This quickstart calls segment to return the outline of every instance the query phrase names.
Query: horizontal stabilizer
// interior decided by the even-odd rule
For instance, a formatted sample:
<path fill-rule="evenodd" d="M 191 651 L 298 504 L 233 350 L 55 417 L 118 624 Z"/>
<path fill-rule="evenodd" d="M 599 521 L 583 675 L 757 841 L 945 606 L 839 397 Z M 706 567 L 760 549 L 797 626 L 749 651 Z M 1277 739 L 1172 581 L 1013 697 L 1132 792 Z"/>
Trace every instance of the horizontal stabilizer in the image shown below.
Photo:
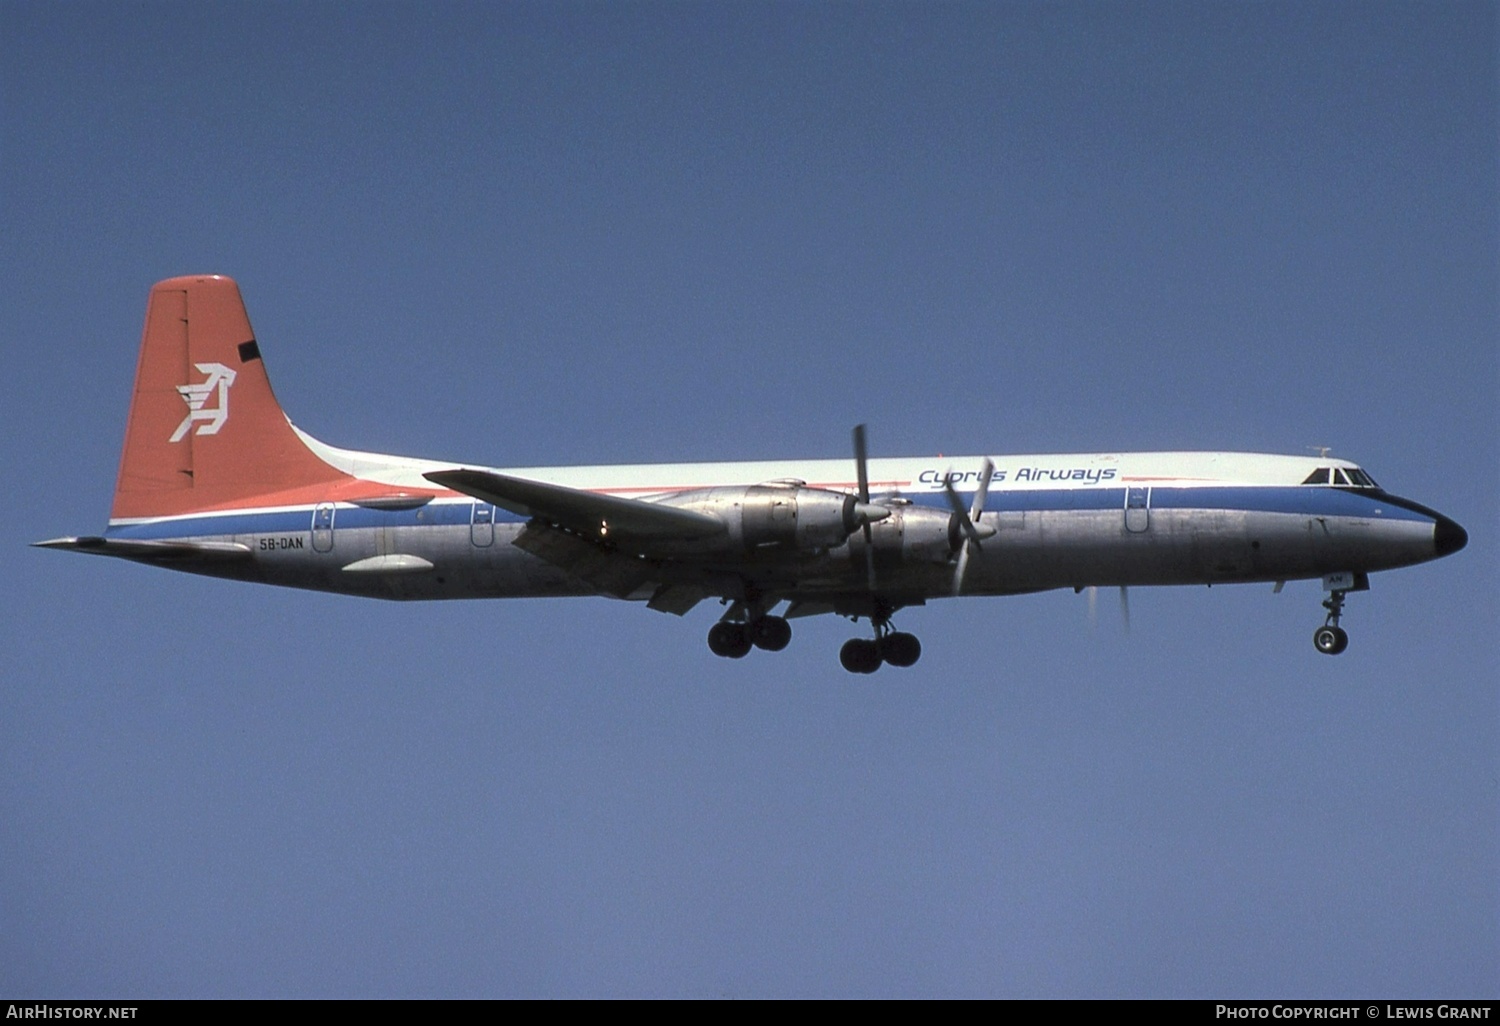
<path fill-rule="evenodd" d="M 166 541 L 123 539 L 114 539 L 97 536 L 59 538 L 33 543 L 34 546 L 111 556 L 147 562 L 202 561 L 231 562 L 249 559 L 252 553 L 247 545 L 229 542 Z"/>
<path fill-rule="evenodd" d="M 539 519 L 590 538 L 613 542 L 620 538 L 688 540 L 706 538 L 726 532 L 724 522 L 708 514 L 638 500 L 623 498 L 473 469 L 456 469 L 424 473 L 426 479 L 520 515 Z"/>

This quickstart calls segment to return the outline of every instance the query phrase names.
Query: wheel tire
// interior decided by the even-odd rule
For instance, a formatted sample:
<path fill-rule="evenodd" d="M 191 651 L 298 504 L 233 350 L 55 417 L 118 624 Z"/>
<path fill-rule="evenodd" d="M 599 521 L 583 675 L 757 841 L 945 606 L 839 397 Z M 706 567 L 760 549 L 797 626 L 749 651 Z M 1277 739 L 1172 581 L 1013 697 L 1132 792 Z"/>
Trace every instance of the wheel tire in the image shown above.
<path fill-rule="evenodd" d="M 1348 635 L 1342 628 L 1326 625 L 1317 629 L 1314 635 L 1314 643 L 1319 652 L 1329 655 L 1336 655 L 1341 653 L 1348 647 Z"/>
<path fill-rule="evenodd" d="M 749 633 L 752 643 L 763 650 L 775 652 L 785 649 L 790 642 L 792 632 L 789 624 L 784 618 L 776 616 L 765 616 L 755 621 L 750 627 Z"/>
<path fill-rule="evenodd" d="M 896 632 L 886 636 L 881 645 L 881 654 L 885 662 L 896 667 L 910 667 L 917 662 L 921 654 L 921 646 L 917 636 L 903 632 Z"/>
<path fill-rule="evenodd" d="M 1332 628 L 1337 636 L 1336 644 L 1330 654 L 1336 655 L 1341 653 L 1347 649 L 1349 641 L 1347 633 L 1341 628 L 1336 627 Z"/>
<path fill-rule="evenodd" d="M 711 628 L 708 635 L 708 645 L 715 655 L 728 658 L 741 658 L 749 652 L 751 644 L 746 627 L 741 624 L 720 621 Z"/>
<path fill-rule="evenodd" d="M 855 638 L 845 643 L 840 650 L 840 662 L 847 671 L 852 673 L 867 674 L 873 673 L 879 668 L 881 661 L 879 650 L 874 641 Z"/>

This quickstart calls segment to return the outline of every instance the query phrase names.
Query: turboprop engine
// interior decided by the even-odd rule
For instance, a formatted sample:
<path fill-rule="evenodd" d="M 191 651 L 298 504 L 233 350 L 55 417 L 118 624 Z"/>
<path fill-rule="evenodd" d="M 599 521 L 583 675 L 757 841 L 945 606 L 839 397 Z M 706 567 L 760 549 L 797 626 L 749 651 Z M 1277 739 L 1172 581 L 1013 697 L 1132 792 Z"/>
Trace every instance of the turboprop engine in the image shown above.
<path fill-rule="evenodd" d="M 810 554 L 841 546 L 859 528 L 891 516 L 889 508 L 860 500 L 856 495 L 805 486 L 805 481 L 786 480 L 739 488 L 716 488 L 684 493 L 667 501 L 671 505 L 713 515 L 726 523 L 726 535 L 713 540 L 712 547 L 744 551 L 768 548 Z"/>
<path fill-rule="evenodd" d="M 873 548 L 877 564 L 882 566 L 908 562 L 927 563 L 947 563 L 959 552 L 966 539 L 961 515 L 948 510 L 912 505 L 896 505 L 890 508 L 890 517 L 872 525 L 869 545 Z M 862 539 L 850 538 L 851 549 L 857 549 L 865 544 Z"/>

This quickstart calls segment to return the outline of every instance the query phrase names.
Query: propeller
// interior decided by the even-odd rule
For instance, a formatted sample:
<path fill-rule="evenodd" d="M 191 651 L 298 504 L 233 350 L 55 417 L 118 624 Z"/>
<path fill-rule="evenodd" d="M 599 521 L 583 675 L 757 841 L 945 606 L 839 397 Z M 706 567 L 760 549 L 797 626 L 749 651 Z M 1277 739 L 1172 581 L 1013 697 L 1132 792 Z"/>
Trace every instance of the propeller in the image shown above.
<path fill-rule="evenodd" d="M 861 423 L 853 428 L 853 447 L 857 470 L 858 498 L 862 507 L 868 507 L 870 498 L 867 459 L 866 425 Z M 865 548 L 868 587 L 873 593 L 876 583 L 875 565 L 870 516 L 864 516 L 862 526 Z"/>
<path fill-rule="evenodd" d="M 1121 615 L 1124 631 L 1128 635 L 1130 631 L 1131 621 L 1127 586 L 1121 585 L 1119 589 L 1119 598 Z M 1098 586 L 1091 586 L 1087 588 L 1088 596 L 1088 610 L 1091 629 L 1097 629 L 1097 606 Z"/>
<path fill-rule="evenodd" d="M 959 521 L 961 527 L 968 538 L 959 554 L 953 585 L 953 595 L 961 594 L 968 561 L 972 552 L 981 550 L 981 539 L 995 534 L 994 527 L 980 526 L 979 519 L 983 511 L 994 470 L 992 460 L 985 458 L 979 482 L 970 508 L 966 510 L 952 484 L 952 473 L 944 474 L 944 490 L 948 501 Z"/>

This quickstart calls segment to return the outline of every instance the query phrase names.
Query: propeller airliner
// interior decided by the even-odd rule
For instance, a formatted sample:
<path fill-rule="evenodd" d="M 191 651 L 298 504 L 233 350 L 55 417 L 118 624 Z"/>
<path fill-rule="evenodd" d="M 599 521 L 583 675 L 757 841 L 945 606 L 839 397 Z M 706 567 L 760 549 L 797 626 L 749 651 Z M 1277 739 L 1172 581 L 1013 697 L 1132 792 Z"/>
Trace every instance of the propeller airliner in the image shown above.
<path fill-rule="evenodd" d="M 1340 622 L 1347 594 L 1368 589 L 1370 573 L 1429 561 L 1464 548 L 1468 535 L 1452 518 L 1384 490 L 1355 463 L 1321 456 L 1172 452 L 871 459 L 863 425 L 854 429 L 852 460 L 497 468 L 344 450 L 327 445 L 292 426 L 276 400 L 236 282 L 224 276 L 186 276 L 152 287 L 110 520 L 102 535 L 59 538 L 35 544 L 224 578 L 390 599 L 610 596 L 681 616 L 709 598 L 725 608 L 707 635 L 710 650 L 729 659 L 787 647 L 795 618 L 828 613 L 868 622 L 871 635 L 844 643 L 839 661 L 853 673 L 915 664 L 920 641 L 892 624 L 897 611 L 943 597 L 1016 595 L 1052 589 L 1268 582 L 1321 578 L 1327 614 L 1313 637 L 1318 652 L 1338 655 L 1349 643 Z"/>

